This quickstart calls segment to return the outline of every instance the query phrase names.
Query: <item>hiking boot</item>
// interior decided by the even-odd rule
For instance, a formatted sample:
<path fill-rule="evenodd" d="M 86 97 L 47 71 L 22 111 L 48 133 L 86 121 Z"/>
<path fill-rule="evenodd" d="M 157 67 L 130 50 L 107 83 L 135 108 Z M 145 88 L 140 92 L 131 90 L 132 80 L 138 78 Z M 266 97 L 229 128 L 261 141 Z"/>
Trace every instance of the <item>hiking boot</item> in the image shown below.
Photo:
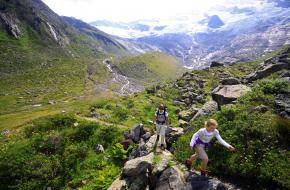
<path fill-rule="evenodd" d="M 161 144 L 161 148 L 160 146 L 161 150 L 165 150 L 165 145 L 163 144 Z"/>
<path fill-rule="evenodd" d="M 191 170 L 192 165 L 192 161 L 188 159 L 185 161 L 185 164 L 188 170 Z"/>
<path fill-rule="evenodd" d="M 200 170 L 200 175 L 203 176 L 207 176 L 207 172 L 204 170 Z"/>

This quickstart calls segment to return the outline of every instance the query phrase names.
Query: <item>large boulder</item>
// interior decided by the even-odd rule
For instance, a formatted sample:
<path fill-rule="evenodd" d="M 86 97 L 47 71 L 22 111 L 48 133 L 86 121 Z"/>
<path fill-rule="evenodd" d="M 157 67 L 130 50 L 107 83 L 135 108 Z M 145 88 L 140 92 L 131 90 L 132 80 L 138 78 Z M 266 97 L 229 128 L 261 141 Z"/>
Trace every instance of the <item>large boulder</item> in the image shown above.
<path fill-rule="evenodd" d="M 290 92 L 286 92 L 282 94 L 278 94 L 275 98 L 275 106 L 280 115 L 280 116 L 290 119 Z"/>
<path fill-rule="evenodd" d="M 170 146 L 171 148 L 171 146 L 180 136 L 184 134 L 184 129 L 182 128 L 174 128 L 168 127 L 166 131 L 166 141 L 168 149 Z"/>
<path fill-rule="evenodd" d="M 240 84 L 236 85 L 220 85 L 212 91 L 212 99 L 216 101 L 217 102 L 219 106 L 226 104 L 228 104 L 236 100 L 247 92 L 250 91 L 250 88 L 244 85 Z"/>
<path fill-rule="evenodd" d="M 157 182 L 155 190 L 182 190 L 185 185 L 185 178 L 184 174 L 180 169 L 175 166 L 172 167 L 167 169 L 163 171 L 160 177 Z"/>
<path fill-rule="evenodd" d="M 139 142 L 141 137 L 145 134 L 145 131 L 143 127 L 143 124 L 137 124 L 129 130 L 124 132 L 124 135 L 125 139 L 132 139 L 133 141 L 133 142 L 137 143 Z"/>
<path fill-rule="evenodd" d="M 270 75 L 275 72 L 285 69 L 290 69 L 290 63 L 288 62 L 277 62 L 279 63 L 269 64 L 267 65 L 261 69 L 253 73 L 252 73 L 245 77 L 246 82 L 248 82 L 249 83 L 259 79 L 264 78 Z"/>
<path fill-rule="evenodd" d="M 156 143 L 157 137 L 157 135 L 155 134 L 153 135 L 152 135 L 146 143 L 139 143 L 138 147 L 132 151 L 130 155 L 129 160 L 139 157 L 145 156 L 149 154 L 153 149 L 157 142 Z"/>
<path fill-rule="evenodd" d="M 190 121 L 192 121 L 201 116 L 208 115 L 211 113 L 212 113 L 218 110 L 218 103 L 215 101 L 208 101 L 210 102 L 205 103 L 202 108 L 198 111 Z"/>
<path fill-rule="evenodd" d="M 134 177 L 147 172 L 147 170 L 151 168 L 152 166 L 153 159 L 155 154 L 151 153 L 146 156 L 140 157 L 130 160 L 126 162 L 122 171 L 122 176 L 125 177 Z"/>
<path fill-rule="evenodd" d="M 150 181 L 150 189 L 155 189 L 156 187 L 157 182 L 160 175 L 168 166 L 169 163 L 172 158 L 172 153 L 167 150 L 163 151 L 160 154 L 156 155 L 155 156 L 155 160 L 153 169 L 150 176 L 149 175 Z"/>

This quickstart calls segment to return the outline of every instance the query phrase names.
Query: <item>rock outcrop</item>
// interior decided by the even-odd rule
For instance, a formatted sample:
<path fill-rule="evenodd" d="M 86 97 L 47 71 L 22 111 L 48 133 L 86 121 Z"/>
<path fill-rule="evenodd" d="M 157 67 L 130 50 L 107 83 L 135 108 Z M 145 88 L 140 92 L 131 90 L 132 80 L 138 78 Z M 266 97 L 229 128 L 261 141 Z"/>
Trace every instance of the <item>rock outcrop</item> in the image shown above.
<path fill-rule="evenodd" d="M 186 171 L 185 166 L 176 162 L 172 160 L 172 155 L 169 151 L 165 150 L 158 153 L 150 153 L 149 155 L 137 158 L 126 162 L 122 172 L 121 176 L 114 181 L 109 188 L 109 190 L 123 190 L 127 189 L 140 190 L 150 189 L 154 190 L 193 190 L 191 189 L 200 190 L 235 190 L 240 189 L 235 186 L 231 184 L 223 182 L 216 178 L 212 177 L 207 177 L 201 176 L 195 171 Z"/>
<path fill-rule="evenodd" d="M 18 21 L 16 17 L 17 16 L 10 15 L 12 14 L 4 13 L 0 13 L 0 24 L 2 23 L 6 29 L 8 33 L 9 33 L 14 36 L 14 37 L 18 39 L 20 38 L 22 34 L 19 26 Z"/>
<path fill-rule="evenodd" d="M 250 88 L 244 85 L 239 84 L 237 85 L 220 85 L 212 91 L 212 99 L 216 101 L 217 102 L 219 107 L 222 105 L 228 104 L 236 100 L 247 92 L 250 91 Z"/>
<path fill-rule="evenodd" d="M 283 62 L 278 62 L 280 63 L 270 64 L 266 66 L 262 69 L 256 71 L 256 72 L 249 74 L 251 75 L 246 76 L 246 82 L 252 82 L 256 80 L 264 78 L 270 75 L 275 72 L 285 69 L 290 69 L 290 62 L 287 63 Z"/>
<path fill-rule="evenodd" d="M 290 92 L 286 92 L 282 94 L 278 94 L 275 98 L 275 105 L 278 112 L 280 116 L 286 118 L 290 119 Z"/>
<path fill-rule="evenodd" d="M 206 103 L 205 103 L 202 108 L 198 111 L 190 121 L 192 121 L 201 116 L 207 115 L 214 112 L 218 110 L 218 103 L 215 101 L 210 101 Z"/>
<path fill-rule="evenodd" d="M 246 83 L 250 83 L 256 80 L 264 78 L 278 71 L 286 69 L 290 70 L 290 59 L 288 56 L 288 55 L 290 52 L 290 48 L 288 48 L 282 52 L 278 55 L 274 57 L 272 57 L 268 59 L 263 62 L 258 70 L 252 73 L 245 77 L 245 81 Z"/>
<path fill-rule="evenodd" d="M 124 134 L 125 139 L 131 139 L 134 141 L 132 142 L 138 143 L 143 135 L 146 133 L 143 127 L 143 124 L 136 124 L 135 126 L 128 131 L 127 130 Z"/>

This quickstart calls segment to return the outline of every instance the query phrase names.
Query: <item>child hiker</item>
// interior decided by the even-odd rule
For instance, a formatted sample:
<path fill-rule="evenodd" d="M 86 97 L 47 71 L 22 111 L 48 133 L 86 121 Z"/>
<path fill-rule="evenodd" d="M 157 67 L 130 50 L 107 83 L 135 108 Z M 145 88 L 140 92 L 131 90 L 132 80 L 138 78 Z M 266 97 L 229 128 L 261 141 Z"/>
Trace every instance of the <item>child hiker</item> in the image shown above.
<path fill-rule="evenodd" d="M 156 142 L 157 144 L 159 140 L 159 136 L 160 136 L 161 144 L 161 148 L 163 151 L 166 147 L 165 134 L 168 123 L 168 114 L 166 109 L 164 105 L 162 104 L 161 103 L 155 114 L 155 120 L 156 126 L 157 138 Z"/>
<path fill-rule="evenodd" d="M 222 139 L 220 135 L 218 130 L 216 129 L 218 124 L 217 125 L 217 121 L 213 119 L 209 119 L 209 120 L 205 122 L 205 124 L 204 128 L 199 129 L 192 137 L 190 144 L 190 147 L 195 150 L 195 154 L 194 154 L 189 158 L 191 159 L 186 160 L 186 166 L 190 171 L 192 164 L 192 162 L 196 160 L 198 157 L 202 160 L 201 171 L 201 175 L 204 176 L 206 175 L 206 170 L 208 162 L 208 157 L 205 151 L 205 148 L 207 148 L 209 144 L 209 143 L 213 137 L 216 137 L 220 144 L 221 144 L 227 148 L 231 151 L 235 151 L 235 148 Z"/>

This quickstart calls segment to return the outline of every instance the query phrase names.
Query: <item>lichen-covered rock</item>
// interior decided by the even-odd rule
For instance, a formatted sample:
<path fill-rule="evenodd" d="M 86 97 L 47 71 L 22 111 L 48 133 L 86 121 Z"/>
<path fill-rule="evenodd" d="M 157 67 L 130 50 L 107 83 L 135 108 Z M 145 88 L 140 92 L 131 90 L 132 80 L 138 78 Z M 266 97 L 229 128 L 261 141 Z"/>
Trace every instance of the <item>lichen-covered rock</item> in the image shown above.
<path fill-rule="evenodd" d="M 276 108 L 279 113 L 280 116 L 286 118 L 290 119 L 290 92 L 286 92 L 282 94 L 278 94 L 275 98 L 275 104 Z"/>
<path fill-rule="evenodd" d="M 219 106 L 223 105 L 228 104 L 236 100 L 247 92 L 250 91 L 250 87 L 240 84 L 236 85 L 220 85 L 212 91 L 212 99 L 217 102 Z"/>
<path fill-rule="evenodd" d="M 216 101 L 210 101 L 206 103 L 205 103 L 202 108 L 198 111 L 190 121 L 192 121 L 201 116 L 207 115 L 214 112 L 218 110 L 218 105 Z"/>
<path fill-rule="evenodd" d="M 175 166 L 172 167 L 167 169 L 163 171 L 156 185 L 156 190 L 180 190 L 184 187 L 185 183 L 185 178 L 183 173 L 180 169 Z"/>
<path fill-rule="evenodd" d="M 143 173 L 147 173 L 145 172 L 149 169 L 148 168 L 152 166 L 153 159 L 155 154 L 151 153 L 146 156 L 140 157 L 130 160 L 126 162 L 122 171 L 122 176 L 125 177 L 132 177 L 137 176 Z"/>

